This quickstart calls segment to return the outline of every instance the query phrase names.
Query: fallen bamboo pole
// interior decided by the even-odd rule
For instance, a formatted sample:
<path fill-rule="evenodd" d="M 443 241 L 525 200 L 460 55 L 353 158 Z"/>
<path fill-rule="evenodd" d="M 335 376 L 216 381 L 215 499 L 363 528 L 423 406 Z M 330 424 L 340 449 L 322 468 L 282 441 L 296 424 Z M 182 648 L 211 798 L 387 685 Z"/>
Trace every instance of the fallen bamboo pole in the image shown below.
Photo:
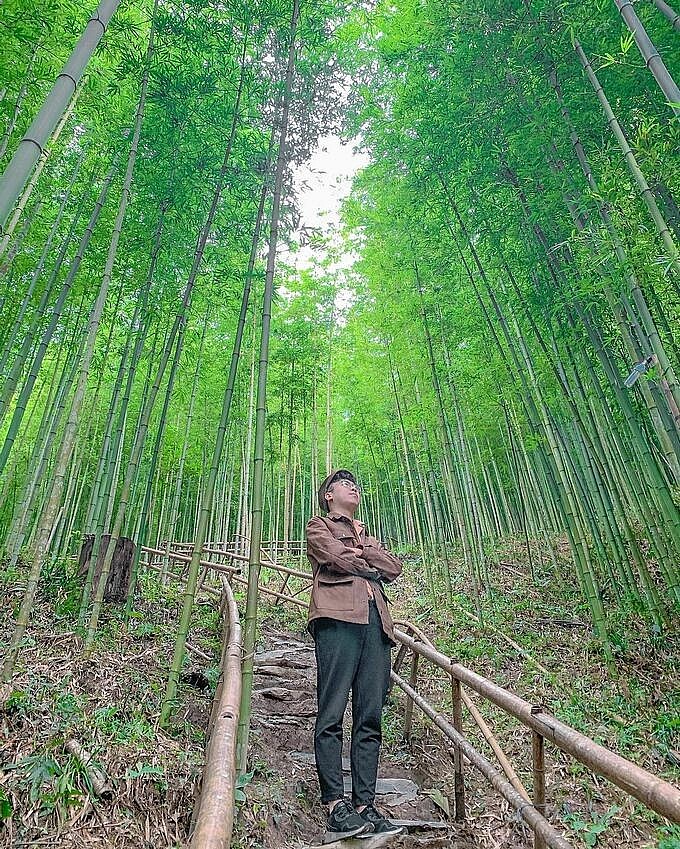
<path fill-rule="evenodd" d="M 106 775 L 97 765 L 92 762 L 93 755 L 86 749 L 76 739 L 68 739 L 64 744 L 64 749 L 78 761 L 87 775 L 89 781 L 94 795 L 99 798 L 108 799 L 112 798 L 112 788 Z"/>
<path fill-rule="evenodd" d="M 194 646 L 187 641 L 185 644 L 186 649 L 190 652 L 196 655 L 202 659 L 206 661 L 212 661 L 213 659 L 212 657 L 197 647 Z"/>
<path fill-rule="evenodd" d="M 241 695 L 242 636 L 238 610 L 231 588 L 226 578 L 222 577 L 222 589 L 226 597 L 225 638 L 227 645 L 223 656 L 222 677 L 216 696 L 216 708 L 206 755 L 199 808 L 191 843 L 191 849 L 229 849 L 233 829 L 235 805 L 234 801 L 236 778 L 236 744 Z"/>

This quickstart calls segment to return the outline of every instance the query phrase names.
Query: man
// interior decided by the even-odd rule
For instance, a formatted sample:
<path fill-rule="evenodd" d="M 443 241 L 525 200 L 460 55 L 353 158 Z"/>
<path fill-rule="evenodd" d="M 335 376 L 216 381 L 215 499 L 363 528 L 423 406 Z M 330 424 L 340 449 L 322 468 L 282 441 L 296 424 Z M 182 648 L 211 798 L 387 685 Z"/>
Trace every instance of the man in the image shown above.
<path fill-rule="evenodd" d="M 373 805 L 381 740 L 381 717 L 389 683 L 391 647 L 395 645 L 392 621 L 382 584 L 396 579 L 402 571 L 402 563 L 382 547 L 376 538 L 367 535 L 364 525 L 354 518 L 360 499 L 361 490 L 351 472 L 342 469 L 329 474 L 318 490 L 318 505 L 328 517 L 314 516 L 306 527 L 307 553 L 314 575 L 309 614 L 309 629 L 314 638 L 317 667 L 317 713 L 314 742 L 322 802 L 328 805 L 327 831 L 324 842 L 371 833 L 398 834 L 402 830 L 380 814 Z M 342 766 L 343 718 L 352 691 L 352 725 L 351 748 L 352 804 L 344 798 Z"/>

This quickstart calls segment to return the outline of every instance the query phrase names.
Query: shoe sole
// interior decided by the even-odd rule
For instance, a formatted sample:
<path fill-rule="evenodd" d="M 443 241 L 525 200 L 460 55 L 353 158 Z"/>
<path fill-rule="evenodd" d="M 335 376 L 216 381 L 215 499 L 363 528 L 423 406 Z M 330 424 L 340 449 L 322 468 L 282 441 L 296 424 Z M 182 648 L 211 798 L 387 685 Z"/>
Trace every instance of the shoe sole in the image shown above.
<path fill-rule="evenodd" d="M 348 832 L 337 832 L 327 831 L 322 838 L 322 844 L 324 845 L 354 838 L 373 835 L 373 827 L 370 823 Z"/>
<path fill-rule="evenodd" d="M 389 840 L 406 832 L 405 827 L 398 827 L 389 831 L 377 832 L 373 832 L 362 835 L 359 838 L 361 845 L 369 849 L 374 845 L 371 844 L 370 848 L 367 844 L 368 838 L 376 838 L 376 841 L 380 838 L 380 842 L 376 842 L 375 846 L 380 846 L 389 841 Z"/>
<path fill-rule="evenodd" d="M 391 843 L 399 835 L 394 832 L 378 834 L 372 832 L 363 835 L 342 839 L 328 845 L 328 849 L 381 849 Z"/>

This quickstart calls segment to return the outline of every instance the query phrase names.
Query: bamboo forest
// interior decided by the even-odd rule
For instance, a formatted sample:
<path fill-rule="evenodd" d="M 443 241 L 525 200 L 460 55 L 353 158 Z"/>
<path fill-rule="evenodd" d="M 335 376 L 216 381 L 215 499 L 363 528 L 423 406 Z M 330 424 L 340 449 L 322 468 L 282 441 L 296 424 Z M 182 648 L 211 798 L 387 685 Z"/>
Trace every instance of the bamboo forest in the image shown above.
<path fill-rule="evenodd" d="M 146 847 L 150 849 L 303 849 L 320 843 L 325 821 L 314 761 L 315 653 L 306 618 L 316 574 L 306 556 L 306 525 L 323 503 L 322 480 L 339 468 L 351 472 L 361 522 L 404 566 L 386 595 L 396 628 L 389 696 L 384 708 L 376 803 L 403 833 L 340 841 L 332 846 L 474 849 L 569 847 L 680 849 L 680 9 L 662 0 L 599 0 L 553 4 L 537 0 L 130 0 L 3 0 L 0 20 L 0 847 Z"/>

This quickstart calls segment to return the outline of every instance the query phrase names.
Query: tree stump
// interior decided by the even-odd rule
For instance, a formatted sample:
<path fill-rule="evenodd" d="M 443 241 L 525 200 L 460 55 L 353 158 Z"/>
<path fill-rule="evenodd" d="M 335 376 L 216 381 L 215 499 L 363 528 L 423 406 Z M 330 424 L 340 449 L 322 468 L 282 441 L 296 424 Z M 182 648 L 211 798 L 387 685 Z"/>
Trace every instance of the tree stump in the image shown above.
<path fill-rule="evenodd" d="M 130 538 L 120 537 L 117 541 L 104 594 L 104 600 L 108 602 L 125 602 L 128 596 L 131 568 L 135 550 L 134 542 Z M 79 557 L 79 576 L 86 577 L 94 545 L 94 535 L 89 534 L 84 537 Z M 103 563 L 110 539 L 110 534 L 105 534 L 102 538 L 93 579 L 93 596 L 96 590 L 102 571 Z"/>

